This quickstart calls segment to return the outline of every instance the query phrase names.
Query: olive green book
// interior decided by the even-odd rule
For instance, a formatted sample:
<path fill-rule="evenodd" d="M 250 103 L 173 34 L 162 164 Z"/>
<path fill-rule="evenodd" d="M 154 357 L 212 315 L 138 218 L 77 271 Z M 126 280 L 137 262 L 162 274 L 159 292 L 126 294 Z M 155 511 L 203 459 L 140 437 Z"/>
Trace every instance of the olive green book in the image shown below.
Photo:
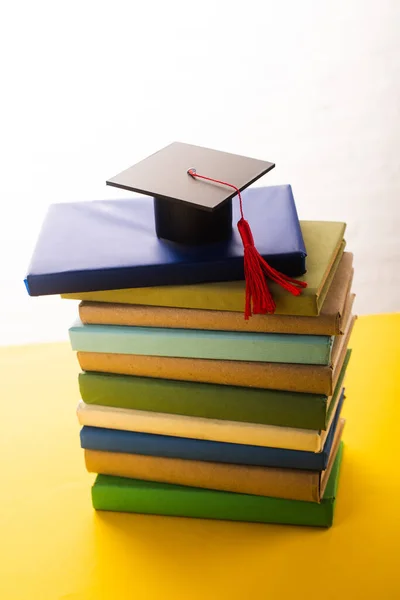
<path fill-rule="evenodd" d="M 333 396 L 254 388 L 250 388 L 193 382 L 89 372 L 79 373 L 79 383 L 81 398 L 87 404 L 95 404 L 112 407 L 217 419 L 274 425 L 288 427 L 325 430 L 329 422 L 331 409 L 334 405 L 342 387 L 351 352 L 349 349 L 337 382 Z"/>

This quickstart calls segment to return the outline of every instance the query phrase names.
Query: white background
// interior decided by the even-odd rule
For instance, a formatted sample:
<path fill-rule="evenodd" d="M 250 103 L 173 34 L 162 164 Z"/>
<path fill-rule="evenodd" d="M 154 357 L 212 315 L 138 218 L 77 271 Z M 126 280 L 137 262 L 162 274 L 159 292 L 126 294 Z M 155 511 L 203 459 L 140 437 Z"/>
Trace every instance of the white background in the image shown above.
<path fill-rule="evenodd" d="M 1 82 L 0 115 L 1 214 L 0 219 L 0 344 L 65 339 L 67 329 L 76 312 L 76 304 L 54 298 L 29 299 L 22 283 L 45 209 L 51 203 L 127 196 L 104 185 L 107 178 L 172 141 L 177 140 L 274 161 L 278 167 L 263 180 L 263 184 L 292 183 L 300 218 L 342 220 L 348 222 L 347 247 L 355 253 L 357 304 L 358 314 L 400 310 L 399 237 L 400 166 L 400 0 L 251 1 L 151 2 L 23 1 L 11 0 L 2 6 L 0 29 Z"/>

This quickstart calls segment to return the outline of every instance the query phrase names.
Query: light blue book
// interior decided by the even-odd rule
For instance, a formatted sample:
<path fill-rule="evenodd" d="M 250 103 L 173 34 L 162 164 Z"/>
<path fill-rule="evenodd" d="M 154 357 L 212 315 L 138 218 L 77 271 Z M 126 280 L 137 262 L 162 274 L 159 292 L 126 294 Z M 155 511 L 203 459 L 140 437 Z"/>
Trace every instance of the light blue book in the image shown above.
<path fill-rule="evenodd" d="M 79 321 L 68 330 L 73 351 L 118 354 L 132 354 L 171 357 L 226 360 L 325 365 L 330 365 L 334 336 L 324 336 L 214 331 L 103 325 L 84 325 Z"/>

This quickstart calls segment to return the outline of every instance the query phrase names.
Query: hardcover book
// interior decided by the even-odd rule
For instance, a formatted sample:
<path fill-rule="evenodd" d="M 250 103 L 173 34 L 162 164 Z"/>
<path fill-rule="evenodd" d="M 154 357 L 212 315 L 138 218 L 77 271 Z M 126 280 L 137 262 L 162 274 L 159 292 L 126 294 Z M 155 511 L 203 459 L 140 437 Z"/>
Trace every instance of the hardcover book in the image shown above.
<path fill-rule="evenodd" d="M 318 471 L 326 470 L 336 429 L 344 399 L 344 393 L 342 393 L 330 428 L 321 453 L 228 443 L 180 437 L 151 434 L 87 426 L 82 427 L 80 434 L 81 447 L 87 449 L 121 453 L 131 453 L 149 456 L 159 456 L 233 464 L 261 466 Z"/>
<path fill-rule="evenodd" d="M 91 202 L 56 204 L 51 206 L 42 227 L 25 282 L 30 296 L 83 292 L 153 286 L 174 286 L 204 282 L 244 280 L 243 261 L 243 246 L 237 228 L 232 228 L 232 238 L 222 242 L 199 245 L 178 244 L 157 237 L 155 228 L 153 200 L 145 196 L 126 200 L 96 201 Z M 242 194 L 248 220 L 252 223 L 253 236 L 260 254 L 277 270 L 291 276 L 297 276 L 305 273 L 306 251 L 299 223 L 291 186 L 284 185 L 262 188 L 247 188 Z M 240 219 L 238 201 L 233 204 L 233 223 Z"/>
<path fill-rule="evenodd" d="M 253 388 L 249 388 L 141 377 L 115 375 L 88 372 L 79 374 L 79 385 L 81 397 L 85 403 L 131 409 L 246 422 L 311 429 L 326 429 L 330 416 L 330 409 L 341 389 L 350 357 L 350 350 L 341 371 L 333 396 Z"/>
<path fill-rule="evenodd" d="M 128 354 L 227 360 L 326 365 L 330 365 L 334 336 L 322 336 L 287 334 L 232 332 L 144 327 L 101 325 L 85 325 L 78 321 L 69 330 L 69 334 L 72 350 L 83 352 L 94 352 L 110 354 Z"/>
<path fill-rule="evenodd" d="M 307 274 L 297 279 L 307 281 L 307 286 L 300 295 L 295 297 L 276 284 L 267 282 L 276 303 L 276 314 L 307 316 L 315 316 L 319 314 L 341 259 L 345 245 L 343 238 L 346 227 L 345 223 L 337 222 L 325 222 L 301 221 L 301 228 L 307 252 Z M 218 282 L 195 285 L 179 285 L 178 280 L 169 285 L 141 288 L 116 290 L 91 293 L 63 294 L 63 297 L 83 300 L 185 308 L 240 312 L 244 311 L 245 281 L 228 281 L 226 275 L 220 273 L 220 277 L 213 280 Z M 190 283 L 189 279 L 182 278 L 181 282 Z M 264 234 L 268 237 L 267 230 L 264 228 Z"/>
<path fill-rule="evenodd" d="M 79 304 L 79 315 L 82 322 L 86 324 L 95 324 L 129 326 L 210 330 L 313 335 L 342 335 L 347 315 L 351 312 L 354 296 L 350 293 L 353 276 L 353 257 L 352 253 L 344 252 L 318 317 L 312 316 L 295 316 L 275 314 L 267 315 L 254 315 L 248 320 L 243 319 L 243 313 L 237 312 L 153 306 L 84 301 Z"/>
<path fill-rule="evenodd" d="M 234 386 L 281 390 L 315 394 L 332 395 L 345 359 L 348 344 L 355 319 L 351 316 L 344 336 L 336 336 L 332 351 L 332 364 L 327 366 L 261 362 L 228 361 L 209 359 L 195 359 L 138 355 L 113 354 L 94 352 L 78 352 L 77 357 L 82 371 L 100 372 L 175 380 L 200 382 Z"/>
<path fill-rule="evenodd" d="M 345 421 L 341 419 L 336 430 L 336 435 L 326 471 L 320 472 L 291 469 L 236 465 L 217 462 L 209 462 L 150 456 L 128 453 L 116 453 L 92 450 L 85 450 L 85 462 L 88 472 L 143 480 L 247 494 L 313 502 L 320 502 L 322 497 L 336 456 Z"/>
<path fill-rule="evenodd" d="M 272 523 L 327 527 L 332 526 L 343 450 L 343 441 L 339 448 L 323 498 L 320 503 L 264 497 L 252 495 L 210 490 L 103 475 L 98 475 L 92 489 L 92 503 L 95 510 L 103 510 L 186 517 L 265 523 Z"/>

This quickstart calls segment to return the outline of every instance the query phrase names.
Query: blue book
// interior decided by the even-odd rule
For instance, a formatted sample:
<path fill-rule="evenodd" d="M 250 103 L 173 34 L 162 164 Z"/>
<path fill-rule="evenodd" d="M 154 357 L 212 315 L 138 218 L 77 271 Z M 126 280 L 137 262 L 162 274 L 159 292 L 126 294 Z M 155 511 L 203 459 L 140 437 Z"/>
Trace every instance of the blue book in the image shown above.
<path fill-rule="evenodd" d="M 134 354 L 154 356 L 193 358 L 302 364 L 326 365 L 330 364 L 334 337 L 330 336 L 235 332 L 196 330 L 92 324 L 85 325 L 79 321 L 68 330 L 73 351 L 118 354 Z"/>
<path fill-rule="evenodd" d="M 243 246 L 235 224 L 240 219 L 238 202 L 233 202 L 233 223 L 232 236 L 228 241 L 195 246 L 174 243 L 157 237 L 155 230 L 153 200 L 147 196 L 125 200 L 97 201 L 90 202 L 55 204 L 50 207 L 41 230 L 25 281 L 28 292 L 32 296 L 157 286 L 191 284 L 240 280 L 244 280 L 243 261 Z M 290 276 L 299 276 L 305 273 L 306 251 L 290 184 L 263 188 L 247 188 L 242 194 L 247 219 L 250 223 L 256 246 L 260 253 L 273 267 Z"/>
<path fill-rule="evenodd" d="M 248 465 L 321 471 L 326 469 L 344 399 L 343 391 L 322 452 L 318 453 L 303 451 L 227 443 L 159 435 L 85 426 L 81 430 L 80 434 L 81 448 L 87 449 L 121 453 L 127 453 L 213 462 Z"/>

